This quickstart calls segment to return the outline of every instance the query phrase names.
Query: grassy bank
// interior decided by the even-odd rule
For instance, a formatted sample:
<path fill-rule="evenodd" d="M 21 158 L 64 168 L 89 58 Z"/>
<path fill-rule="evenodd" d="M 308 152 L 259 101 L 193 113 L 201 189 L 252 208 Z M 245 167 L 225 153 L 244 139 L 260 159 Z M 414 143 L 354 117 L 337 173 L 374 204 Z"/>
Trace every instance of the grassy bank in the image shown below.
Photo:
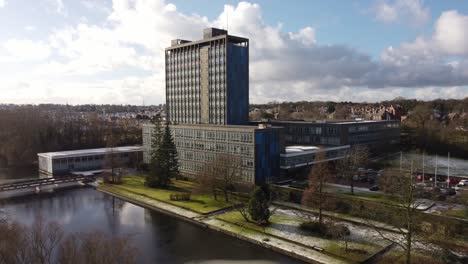
<path fill-rule="evenodd" d="M 105 184 L 98 187 L 106 190 L 119 189 L 141 195 L 163 202 L 202 214 L 206 214 L 214 211 L 232 206 L 232 203 L 223 201 L 221 196 L 217 201 L 210 195 L 202 195 L 192 194 L 190 201 L 174 201 L 170 199 L 170 194 L 180 194 L 194 191 L 193 190 L 194 186 L 192 182 L 177 180 L 173 180 L 167 189 L 150 188 L 144 185 L 145 178 L 140 177 L 125 177 L 122 184 L 117 185 Z"/>

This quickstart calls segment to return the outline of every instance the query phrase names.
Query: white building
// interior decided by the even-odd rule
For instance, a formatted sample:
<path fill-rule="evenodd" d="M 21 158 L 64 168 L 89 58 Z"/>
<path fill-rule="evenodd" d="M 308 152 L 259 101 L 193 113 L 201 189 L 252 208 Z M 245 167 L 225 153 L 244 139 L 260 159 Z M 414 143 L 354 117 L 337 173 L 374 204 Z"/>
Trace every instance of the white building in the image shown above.
<path fill-rule="evenodd" d="M 103 148 L 66 151 L 42 153 L 38 153 L 39 172 L 49 175 L 57 175 L 80 171 L 84 171 L 99 170 L 103 169 L 106 157 L 113 153 L 114 158 L 118 160 L 120 164 L 129 164 L 133 162 L 139 162 L 142 158 L 142 152 L 143 148 L 140 146 L 123 146 L 125 147 Z"/>

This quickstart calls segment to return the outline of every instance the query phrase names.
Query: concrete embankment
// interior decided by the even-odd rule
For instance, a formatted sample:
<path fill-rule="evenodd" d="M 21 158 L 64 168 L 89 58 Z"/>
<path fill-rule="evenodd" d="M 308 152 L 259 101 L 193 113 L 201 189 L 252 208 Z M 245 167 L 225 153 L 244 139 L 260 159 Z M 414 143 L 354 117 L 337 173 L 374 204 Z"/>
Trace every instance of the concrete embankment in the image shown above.
<path fill-rule="evenodd" d="M 205 228 L 209 228 L 216 231 L 221 232 L 227 235 L 241 239 L 289 256 L 309 263 L 349 263 L 341 259 L 338 259 L 318 251 L 312 248 L 267 234 L 252 229 L 240 227 L 237 225 L 202 214 L 185 209 L 138 194 L 116 188 L 101 188 L 96 188 L 100 191 L 126 201 L 148 209 L 157 211 L 197 225 Z"/>

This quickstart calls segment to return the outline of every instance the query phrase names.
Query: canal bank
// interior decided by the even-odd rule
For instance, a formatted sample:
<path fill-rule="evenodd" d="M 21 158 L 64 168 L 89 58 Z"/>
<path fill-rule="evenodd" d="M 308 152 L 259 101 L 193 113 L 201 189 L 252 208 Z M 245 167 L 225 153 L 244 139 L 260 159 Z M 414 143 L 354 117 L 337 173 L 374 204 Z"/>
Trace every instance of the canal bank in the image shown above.
<path fill-rule="evenodd" d="M 324 251 L 322 248 L 303 244 L 291 240 L 285 239 L 280 236 L 264 233 L 259 231 L 234 224 L 215 217 L 207 217 L 203 214 L 192 211 L 129 191 L 112 186 L 101 185 L 97 189 L 100 191 L 126 201 L 148 209 L 158 211 L 205 228 L 208 228 L 222 233 L 263 247 L 286 255 L 305 262 L 312 263 L 350 263 L 338 256 L 332 256 Z"/>
<path fill-rule="evenodd" d="M 173 264 L 200 263 L 265 264 L 302 263 L 290 257 L 236 238 L 228 236 L 216 231 L 193 224 L 154 210 L 150 210 L 88 187 L 81 187 L 53 192 L 15 198 L 0 202 L 0 207 L 12 221 L 27 226 L 33 225 L 39 216 L 46 222 L 53 222 L 59 225 L 66 235 L 77 234 L 99 233 L 104 235 L 128 237 L 137 251 L 137 263 L 167 263 Z"/>

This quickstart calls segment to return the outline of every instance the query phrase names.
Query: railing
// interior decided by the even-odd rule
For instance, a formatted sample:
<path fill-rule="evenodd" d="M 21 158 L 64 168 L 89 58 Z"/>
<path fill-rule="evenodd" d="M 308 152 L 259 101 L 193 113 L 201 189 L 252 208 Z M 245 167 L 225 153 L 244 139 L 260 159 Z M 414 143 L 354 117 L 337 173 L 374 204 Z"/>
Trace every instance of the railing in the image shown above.
<path fill-rule="evenodd" d="M 2 184 L 0 184 L 0 192 L 3 191 L 15 190 L 19 189 L 35 187 L 40 187 L 40 186 L 56 184 L 63 183 L 79 181 L 87 179 L 89 179 L 93 180 L 95 178 L 91 176 L 76 176 L 72 175 L 74 176 L 66 176 L 55 178 L 49 178 L 41 179 L 29 180 L 16 183 Z"/>

